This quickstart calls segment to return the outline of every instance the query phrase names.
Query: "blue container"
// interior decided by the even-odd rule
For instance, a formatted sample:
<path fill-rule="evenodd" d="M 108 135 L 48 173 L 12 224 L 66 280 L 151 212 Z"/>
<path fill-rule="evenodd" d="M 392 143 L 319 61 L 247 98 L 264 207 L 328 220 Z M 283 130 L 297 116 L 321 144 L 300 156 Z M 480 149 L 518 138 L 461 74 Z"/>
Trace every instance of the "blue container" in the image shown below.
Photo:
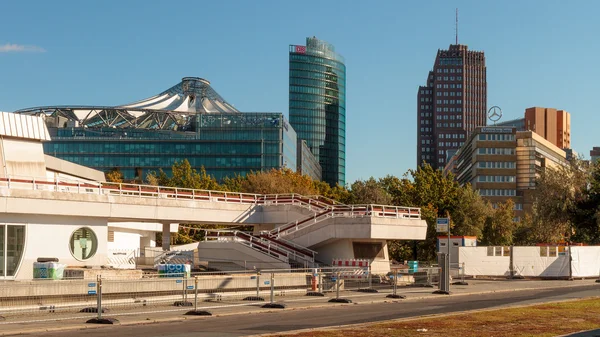
<path fill-rule="evenodd" d="M 413 273 L 417 272 L 418 268 L 418 261 L 408 261 L 408 269 L 409 273 Z"/>

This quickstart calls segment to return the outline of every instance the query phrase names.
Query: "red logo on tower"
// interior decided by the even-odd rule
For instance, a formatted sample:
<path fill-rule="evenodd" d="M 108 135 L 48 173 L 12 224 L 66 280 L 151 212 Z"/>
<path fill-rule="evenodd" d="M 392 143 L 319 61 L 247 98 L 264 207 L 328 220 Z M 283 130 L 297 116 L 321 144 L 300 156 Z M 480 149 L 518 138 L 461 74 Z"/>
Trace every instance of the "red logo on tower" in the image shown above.
<path fill-rule="evenodd" d="M 306 53 L 306 47 L 304 46 L 295 46 L 295 52 L 298 53 Z"/>

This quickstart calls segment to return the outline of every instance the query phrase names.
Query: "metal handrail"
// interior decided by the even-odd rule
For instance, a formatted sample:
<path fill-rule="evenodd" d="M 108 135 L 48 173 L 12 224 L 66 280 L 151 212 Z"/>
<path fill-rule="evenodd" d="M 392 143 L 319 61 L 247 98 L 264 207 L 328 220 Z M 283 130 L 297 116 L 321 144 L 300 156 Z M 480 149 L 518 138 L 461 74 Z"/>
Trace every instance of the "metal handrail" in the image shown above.
<path fill-rule="evenodd" d="M 295 249 L 302 250 L 311 252 L 313 254 L 310 255 L 290 249 L 278 242 L 259 237 L 247 232 L 244 232 L 236 230 L 215 230 L 205 229 L 205 242 L 207 238 L 216 238 L 223 237 L 219 234 L 226 233 L 230 235 L 222 235 L 225 237 L 240 239 L 242 243 L 247 242 L 246 245 L 256 250 L 262 251 L 266 247 L 268 252 L 274 252 L 279 256 L 283 256 L 287 259 L 279 259 L 282 260 L 289 261 L 290 257 L 296 257 L 310 262 L 314 262 L 315 252 L 307 248 L 294 244 L 300 248 L 293 248 Z M 258 250 L 251 244 L 256 240 L 261 246 Z M 217 236 L 209 236 L 208 233 L 212 233 L 217 233 Z"/>
<path fill-rule="evenodd" d="M 327 210 L 357 212 L 362 211 L 367 212 L 372 216 L 420 219 L 420 208 L 372 204 L 360 205 L 351 205 L 337 204 L 331 205 L 317 199 L 297 194 L 269 194 L 263 195 L 259 194 L 195 189 L 137 184 L 105 182 L 93 182 L 63 179 L 56 179 L 38 178 L 27 176 L 8 175 L 8 177 L 0 178 L 0 182 L 6 182 L 9 189 L 21 184 L 31 184 L 31 190 L 44 190 L 43 185 L 60 192 L 95 193 L 93 194 L 165 198 L 201 200 L 234 203 L 254 204 L 258 205 L 268 203 L 294 204 L 305 206 L 312 210 L 313 207 L 320 210 Z M 77 187 L 76 191 L 70 189 Z"/>

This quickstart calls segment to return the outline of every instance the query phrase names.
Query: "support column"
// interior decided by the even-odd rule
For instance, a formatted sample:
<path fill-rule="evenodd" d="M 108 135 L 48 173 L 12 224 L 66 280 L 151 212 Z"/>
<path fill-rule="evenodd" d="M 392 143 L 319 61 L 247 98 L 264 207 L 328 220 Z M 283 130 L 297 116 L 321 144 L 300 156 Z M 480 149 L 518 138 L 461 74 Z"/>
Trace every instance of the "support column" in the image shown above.
<path fill-rule="evenodd" d="M 165 251 L 169 251 L 170 249 L 171 234 L 170 230 L 171 224 L 167 223 L 163 223 L 162 236 L 162 250 Z"/>

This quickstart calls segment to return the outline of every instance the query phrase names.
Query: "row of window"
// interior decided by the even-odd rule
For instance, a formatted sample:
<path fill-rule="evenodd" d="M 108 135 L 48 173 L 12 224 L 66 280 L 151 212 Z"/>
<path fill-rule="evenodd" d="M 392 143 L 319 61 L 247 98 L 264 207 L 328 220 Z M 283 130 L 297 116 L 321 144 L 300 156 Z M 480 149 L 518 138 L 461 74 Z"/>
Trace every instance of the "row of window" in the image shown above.
<path fill-rule="evenodd" d="M 420 100 L 420 102 L 432 102 L 432 99 L 429 97 L 421 97 Z"/>
<path fill-rule="evenodd" d="M 432 117 L 432 113 L 430 112 L 421 112 L 420 115 L 422 117 Z"/>
<path fill-rule="evenodd" d="M 338 83 L 314 79 L 298 78 L 290 78 L 289 84 L 292 85 L 310 86 L 314 87 L 331 89 L 339 91 L 344 91 L 344 85 Z"/>
<path fill-rule="evenodd" d="M 422 94 L 432 94 L 432 90 L 426 89 L 421 89 L 420 92 Z"/>
<path fill-rule="evenodd" d="M 321 80 L 325 80 L 337 83 L 342 85 L 343 86 L 345 82 L 340 80 L 340 79 L 336 74 L 316 72 L 309 72 L 297 70 L 290 70 L 290 78 L 307 78 Z"/>
<path fill-rule="evenodd" d="M 105 153 L 110 154 L 136 154 L 155 155 L 177 153 L 193 155 L 214 155 L 257 154 L 261 154 L 261 146 L 269 153 L 277 153 L 280 145 L 280 140 L 278 136 L 274 141 L 256 139 L 242 139 L 243 143 L 239 143 L 229 142 L 225 143 L 203 142 L 150 142 L 146 143 L 134 142 L 111 142 L 109 139 L 104 142 L 78 141 L 77 140 L 68 142 L 56 141 L 44 144 L 44 150 L 49 154 L 101 154 Z M 293 140 L 290 145 L 295 147 L 295 143 Z"/>
<path fill-rule="evenodd" d="M 487 168 L 506 169 L 512 169 L 516 168 L 516 163 L 514 162 L 505 162 L 491 161 L 489 162 L 478 162 L 477 165 L 478 168 Z"/>
<path fill-rule="evenodd" d="M 444 139 L 442 138 L 453 139 L 463 139 L 465 138 L 465 134 L 447 134 L 441 133 L 440 135 L 439 133 L 439 138 Z"/>
<path fill-rule="evenodd" d="M 345 107 L 345 94 L 340 93 L 338 97 L 333 97 L 325 96 L 310 94 L 290 92 L 289 95 L 290 101 L 305 101 L 310 102 L 321 103 L 329 105 L 333 105 L 343 107 Z"/>
<path fill-rule="evenodd" d="M 515 182 L 515 176 L 502 176 L 480 175 L 476 178 L 478 182 Z"/>
<path fill-rule="evenodd" d="M 447 128 L 449 127 L 451 128 L 460 127 L 458 128 L 462 127 L 462 123 L 458 122 L 460 123 L 436 123 L 436 127 L 440 128 L 442 127 Z"/>
<path fill-rule="evenodd" d="M 436 88 L 440 89 L 442 88 L 446 89 L 451 88 L 458 88 L 457 84 L 444 84 L 438 83 L 436 86 Z M 459 76 L 455 78 L 454 76 L 448 77 L 446 75 L 443 79 L 444 81 L 448 81 L 448 80 L 452 81 L 456 80 L 460 81 L 462 80 L 462 76 Z M 442 77 L 443 76 L 438 76 L 437 79 L 438 81 L 442 80 Z"/>
<path fill-rule="evenodd" d="M 345 69 L 343 70 L 337 69 L 333 67 L 317 64 L 313 64 L 297 62 L 290 62 L 290 70 L 297 70 L 306 71 L 319 72 L 333 74 L 338 77 L 338 81 L 345 81 Z M 310 74 L 309 77 L 313 77 Z"/>
<path fill-rule="evenodd" d="M 337 90 L 321 88 L 314 87 L 300 86 L 290 85 L 289 90 L 290 88 L 290 92 L 299 93 L 303 93 L 317 95 L 327 95 L 335 97 L 339 97 L 339 91 Z"/>
<path fill-rule="evenodd" d="M 516 196 L 516 190 L 506 189 L 479 189 L 478 191 L 481 196 Z"/>
<path fill-rule="evenodd" d="M 515 153 L 515 148 L 478 148 L 477 154 L 487 155 L 514 155 Z"/>
<path fill-rule="evenodd" d="M 479 134 L 478 139 L 483 141 L 487 140 L 488 141 L 514 141 L 515 139 L 515 135 L 513 134 L 485 134 L 481 133 L 483 134 Z"/>
<path fill-rule="evenodd" d="M 449 107 L 440 108 L 442 107 L 437 107 L 436 110 L 436 112 L 462 112 L 462 107 L 455 107 L 457 108 L 452 107 L 448 108 Z M 462 114 L 461 117 L 462 119 Z"/>
<path fill-rule="evenodd" d="M 449 96 L 451 97 L 456 96 L 460 97 L 462 96 L 462 92 L 460 91 L 455 91 L 457 92 L 451 91 L 453 92 L 449 92 Z M 441 104 L 453 104 L 455 103 L 450 103 L 450 101 L 446 100 L 441 100 L 439 99 L 435 101 L 438 105 Z"/>
<path fill-rule="evenodd" d="M 455 96 L 455 94 L 454 94 L 450 95 L 450 92 L 447 91 L 443 92 L 437 91 L 436 94 L 436 96 Z M 458 89 L 459 88 L 463 85 L 457 85 Z M 456 94 L 457 96 L 461 96 L 457 94 Z M 458 93 L 457 91 L 456 93 Z"/>
<path fill-rule="evenodd" d="M 421 105 L 420 108 L 422 110 L 428 110 L 432 107 L 429 105 Z"/>
<path fill-rule="evenodd" d="M 436 118 L 438 120 L 449 120 L 447 119 L 454 120 L 462 120 L 462 115 L 437 115 Z"/>
<path fill-rule="evenodd" d="M 439 141 L 438 144 L 438 146 L 454 147 L 454 148 L 461 147 L 464 145 L 464 142 L 447 142 Z"/>
<path fill-rule="evenodd" d="M 454 73 L 456 70 L 456 73 L 462 73 L 462 69 L 461 68 L 455 69 L 449 69 L 443 68 L 445 69 L 439 68 L 437 69 L 437 73 Z"/>
<path fill-rule="evenodd" d="M 333 60 L 326 58 L 315 56 L 307 54 L 290 54 L 290 60 L 292 61 L 313 62 L 311 63 L 322 64 L 327 65 L 345 71 L 345 65 L 338 61 Z"/>

